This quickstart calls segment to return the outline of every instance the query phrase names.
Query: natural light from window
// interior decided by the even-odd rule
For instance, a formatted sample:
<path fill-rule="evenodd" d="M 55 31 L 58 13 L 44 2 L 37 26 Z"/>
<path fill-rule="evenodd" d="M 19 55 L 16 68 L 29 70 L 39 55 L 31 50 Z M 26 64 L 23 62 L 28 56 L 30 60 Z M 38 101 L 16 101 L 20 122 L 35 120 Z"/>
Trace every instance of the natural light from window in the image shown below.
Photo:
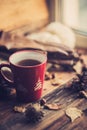
<path fill-rule="evenodd" d="M 81 31 L 81 32 L 86 34 L 87 36 L 87 0 L 62 0 L 62 6 L 61 10 L 62 14 L 62 19 L 63 23 L 64 23 L 69 26 L 73 28 L 74 29 Z"/>

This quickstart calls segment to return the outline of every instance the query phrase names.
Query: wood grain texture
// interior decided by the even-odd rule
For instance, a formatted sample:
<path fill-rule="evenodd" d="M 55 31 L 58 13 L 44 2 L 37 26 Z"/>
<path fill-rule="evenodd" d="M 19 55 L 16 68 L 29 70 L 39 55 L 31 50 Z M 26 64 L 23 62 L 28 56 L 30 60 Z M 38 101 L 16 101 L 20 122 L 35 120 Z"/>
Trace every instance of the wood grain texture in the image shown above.
<path fill-rule="evenodd" d="M 16 103 L 16 101 L 9 101 L 2 103 L 4 102 L 0 101 L 0 128 L 5 127 L 6 129 L 4 130 L 19 130 L 19 129 L 23 130 L 27 129 L 26 130 L 32 129 L 31 130 L 63 130 L 74 130 L 72 129 L 79 130 L 77 129 L 82 130 L 82 125 L 84 129 L 85 128 L 87 127 L 86 124 L 87 116 L 83 115 L 82 116 L 82 117 L 75 120 L 72 124 L 69 118 L 65 115 L 65 111 L 67 107 L 74 107 L 74 106 L 79 108 L 83 110 L 84 109 L 87 107 L 87 104 L 86 99 L 79 99 L 76 97 L 76 93 L 74 93 L 67 89 L 63 88 L 58 88 L 52 92 L 46 95 L 45 94 L 45 99 L 47 99 L 47 102 L 51 103 L 54 102 L 63 104 L 63 108 L 57 111 L 48 110 L 44 110 L 45 114 L 45 115 L 42 120 L 42 121 L 38 123 L 33 125 L 28 123 L 27 123 L 26 119 L 24 115 L 19 113 L 14 113 L 12 110 L 13 107 Z"/>
<path fill-rule="evenodd" d="M 14 29 L 19 28 L 26 25 L 29 25 L 30 29 L 31 27 L 33 28 L 32 26 L 36 27 L 43 26 L 47 21 L 49 16 L 47 7 L 46 2 L 45 0 L 0 0 L 0 29 L 5 31 L 14 30 Z"/>
<path fill-rule="evenodd" d="M 62 82 L 62 84 L 60 84 L 61 85 L 55 87 L 51 85 L 50 85 L 49 81 L 46 81 L 46 83 L 44 85 L 43 95 L 42 95 L 47 101 L 47 103 L 55 103 L 62 104 L 62 108 L 59 110 L 54 111 L 52 110 L 43 109 L 43 110 L 45 113 L 45 114 L 41 121 L 35 124 L 29 124 L 26 119 L 24 115 L 25 114 L 16 113 L 13 111 L 13 107 L 18 104 L 17 100 L 15 99 L 5 100 L 3 101 L 0 97 L 0 130 L 35 130 L 35 129 L 38 130 L 86 130 L 87 128 L 87 113 L 83 113 L 81 117 L 76 119 L 74 122 L 71 122 L 70 118 L 66 116 L 65 111 L 67 108 L 68 107 L 76 107 L 81 110 L 83 110 L 87 109 L 87 99 L 83 98 L 78 98 L 78 93 L 73 91 L 72 90 L 72 89 L 67 87 L 67 83 L 65 87 L 65 85 L 62 85 L 64 84 L 73 77 L 73 73 L 67 72 L 56 72 L 57 74 L 58 82 L 61 78 Z M 85 57 L 84 58 L 85 60 Z"/>

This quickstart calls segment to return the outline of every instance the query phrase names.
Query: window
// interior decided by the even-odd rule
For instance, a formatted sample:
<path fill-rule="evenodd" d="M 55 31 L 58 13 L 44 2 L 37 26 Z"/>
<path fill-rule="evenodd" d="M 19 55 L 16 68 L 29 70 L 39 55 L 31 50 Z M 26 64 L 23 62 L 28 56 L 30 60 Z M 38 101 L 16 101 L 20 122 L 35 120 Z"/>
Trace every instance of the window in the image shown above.
<path fill-rule="evenodd" d="M 52 0 L 56 2 L 54 2 L 55 8 L 54 13 L 55 19 L 53 20 L 58 21 L 59 21 L 63 23 L 64 24 L 65 24 L 70 27 L 75 31 L 77 40 L 77 46 L 83 47 L 87 47 L 87 0 Z"/>
<path fill-rule="evenodd" d="M 74 29 L 81 31 L 79 32 L 84 32 L 85 35 L 87 35 L 87 0 L 62 0 L 62 6 L 61 4 L 62 10 L 61 8 L 62 12 L 62 19 L 60 20 L 64 21 L 62 22 L 68 25 Z"/>

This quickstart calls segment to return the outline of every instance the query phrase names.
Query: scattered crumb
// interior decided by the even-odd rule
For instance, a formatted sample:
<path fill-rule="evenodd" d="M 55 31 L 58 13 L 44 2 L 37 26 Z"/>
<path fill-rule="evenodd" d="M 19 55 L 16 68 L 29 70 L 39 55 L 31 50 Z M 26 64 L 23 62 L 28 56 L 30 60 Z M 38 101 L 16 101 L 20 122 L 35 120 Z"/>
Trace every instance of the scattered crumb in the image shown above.
<path fill-rule="evenodd" d="M 60 83 L 58 79 L 56 78 L 52 80 L 51 79 L 51 83 L 53 86 L 57 86 L 61 84 Z"/>

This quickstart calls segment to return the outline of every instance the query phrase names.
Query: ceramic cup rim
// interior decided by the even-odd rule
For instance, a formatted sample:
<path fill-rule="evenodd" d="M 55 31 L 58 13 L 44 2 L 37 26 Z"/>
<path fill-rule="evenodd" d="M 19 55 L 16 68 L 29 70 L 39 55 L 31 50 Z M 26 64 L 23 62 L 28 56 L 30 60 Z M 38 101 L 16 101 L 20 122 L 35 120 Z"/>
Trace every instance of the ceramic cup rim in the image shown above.
<path fill-rule="evenodd" d="M 17 67 L 24 68 L 31 68 L 40 66 L 45 63 L 46 63 L 47 59 L 47 57 L 46 53 L 41 52 L 43 51 L 31 50 L 20 50 L 22 51 L 18 51 L 12 54 L 9 58 L 9 60 L 10 64 L 11 64 Z M 37 54 L 39 56 L 41 56 L 41 59 L 36 59 L 36 57 L 33 59 L 40 61 L 40 64 L 32 66 L 26 66 L 18 65 L 16 61 L 14 63 L 15 55 L 16 57 L 19 53 L 19 57 L 21 55 L 23 55 L 23 53 L 30 53 L 34 55 L 35 54 Z M 32 59 L 33 58 L 29 58 L 27 59 Z M 43 60 L 42 58 L 43 55 Z M 28 58 L 24 58 L 26 59 Z M 21 61 L 20 59 L 19 61 Z M 35 56 L 36 56 L 37 55 L 35 55 Z M 41 62 L 41 60 L 42 60 L 42 61 Z"/>

